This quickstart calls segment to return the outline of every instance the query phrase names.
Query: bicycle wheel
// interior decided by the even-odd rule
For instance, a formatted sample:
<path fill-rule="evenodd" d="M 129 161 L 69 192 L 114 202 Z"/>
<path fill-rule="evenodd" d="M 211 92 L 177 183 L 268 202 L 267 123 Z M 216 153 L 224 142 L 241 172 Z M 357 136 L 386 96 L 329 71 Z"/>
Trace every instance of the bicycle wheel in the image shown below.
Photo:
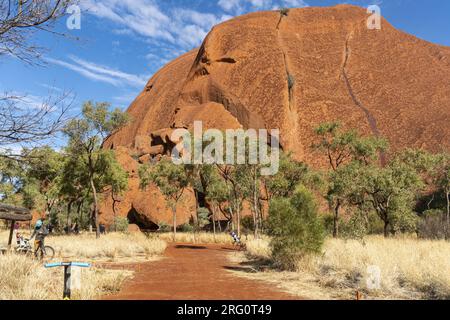
<path fill-rule="evenodd" d="M 54 258 L 55 254 L 55 250 L 50 246 L 45 246 L 44 249 L 45 247 L 45 251 L 44 258 L 45 258 L 50 260 Z"/>

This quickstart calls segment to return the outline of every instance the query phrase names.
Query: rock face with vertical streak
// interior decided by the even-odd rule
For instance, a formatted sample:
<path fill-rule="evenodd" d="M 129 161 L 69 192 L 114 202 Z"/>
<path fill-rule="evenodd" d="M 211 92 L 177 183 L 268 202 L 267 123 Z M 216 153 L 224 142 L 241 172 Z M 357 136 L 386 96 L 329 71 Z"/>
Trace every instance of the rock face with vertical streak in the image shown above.
<path fill-rule="evenodd" d="M 310 147 L 314 139 L 313 129 L 323 122 L 338 121 L 348 128 L 357 128 L 362 134 L 383 136 L 388 139 L 394 151 L 407 147 L 423 148 L 433 151 L 450 150 L 450 48 L 429 43 L 397 30 L 383 18 L 380 30 L 368 30 L 367 25 L 368 16 L 364 8 L 340 4 L 336 7 L 291 9 L 285 14 L 275 11 L 254 13 L 235 18 L 214 27 L 199 48 L 179 57 L 156 73 L 128 110 L 133 120 L 131 124 L 109 138 L 104 147 L 118 150 L 119 158 L 127 166 L 138 166 L 138 162 L 151 161 L 169 152 L 174 145 L 169 136 L 175 128 L 191 128 L 194 120 L 202 120 L 205 128 L 280 128 L 283 149 L 293 152 L 296 158 L 315 166 L 322 166 L 320 158 L 313 154 Z M 167 221 L 168 211 L 158 191 L 152 186 L 145 192 L 135 189 L 137 176 L 130 177 L 130 190 L 117 205 L 116 211 L 121 215 L 132 214 L 155 223 Z M 179 222 L 184 223 L 192 216 L 195 202 L 191 193 L 186 199 L 187 204 L 180 206 Z M 101 209 L 104 218 L 111 217 L 111 204 L 106 200 Z"/>

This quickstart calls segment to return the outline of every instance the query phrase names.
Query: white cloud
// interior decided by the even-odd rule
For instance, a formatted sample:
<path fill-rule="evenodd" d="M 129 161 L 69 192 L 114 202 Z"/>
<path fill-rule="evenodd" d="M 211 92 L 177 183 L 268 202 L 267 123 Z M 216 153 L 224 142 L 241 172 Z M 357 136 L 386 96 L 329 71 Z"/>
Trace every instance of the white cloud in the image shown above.
<path fill-rule="evenodd" d="M 246 12 L 257 10 L 268 10 L 277 9 L 283 7 L 291 7 L 289 8 L 297 7 L 299 8 L 309 6 L 304 0 L 218 0 L 218 6 L 224 11 L 235 15 L 239 15 Z"/>
<path fill-rule="evenodd" d="M 104 82 L 118 87 L 123 86 L 143 87 L 147 81 L 147 76 L 136 75 L 127 73 L 105 66 L 93 63 L 74 56 L 68 56 L 71 62 L 50 58 L 45 58 L 49 62 L 55 64 L 76 72 L 89 79 L 96 81 Z"/>
<path fill-rule="evenodd" d="M 158 1 L 154 0 L 80 0 L 84 11 L 96 17 L 113 23 L 112 32 L 119 35 L 128 36 L 137 36 L 158 49 L 161 45 L 170 44 L 174 52 L 185 52 L 199 46 L 212 27 L 217 24 L 230 19 L 234 16 L 257 10 L 271 10 L 283 7 L 302 7 L 308 5 L 302 0 L 216 0 L 217 9 L 214 13 L 197 11 L 190 6 L 163 6 L 167 3 L 163 0 Z M 88 74 L 93 70 L 89 68 L 82 70 L 74 70 L 82 73 L 88 77 L 98 78 L 99 74 Z M 162 55 L 161 64 L 167 61 L 168 54 L 157 52 Z M 104 79 L 102 72 L 98 80 L 107 82 L 112 80 Z M 155 53 L 154 49 L 149 52 Z"/>
<path fill-rule="evenodd" d="M 239 13 L 243 12 L 244 9 L 241 3 L 241 0 L 219 0 L 218 5 L 225 11 L 231 13 L 235 13 L 239 14 Z"/>

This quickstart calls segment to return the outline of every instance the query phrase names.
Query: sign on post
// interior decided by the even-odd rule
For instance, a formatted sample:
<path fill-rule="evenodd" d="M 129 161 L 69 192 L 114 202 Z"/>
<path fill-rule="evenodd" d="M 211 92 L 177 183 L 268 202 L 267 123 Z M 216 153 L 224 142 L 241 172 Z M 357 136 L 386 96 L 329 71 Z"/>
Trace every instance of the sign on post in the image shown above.
<path fill-rule="evenodd" d="M 46 268 L 63 267 L 64 267 L 64 286 L 63 299 L 68 300 L 70 300 L 71 296 L 72 282 L 72 267 L 87 268 L 91 267 L 91 264 L 87 263 L 77 262 L 61 262 L 57 263 L 49 263 L 45 265 Z M 81 285 L 79 281 L 78 283 L 76 279 L 75 278 L 74 284 L 75 284 L 73 288 L 78 288 L 78 290 Z"/>

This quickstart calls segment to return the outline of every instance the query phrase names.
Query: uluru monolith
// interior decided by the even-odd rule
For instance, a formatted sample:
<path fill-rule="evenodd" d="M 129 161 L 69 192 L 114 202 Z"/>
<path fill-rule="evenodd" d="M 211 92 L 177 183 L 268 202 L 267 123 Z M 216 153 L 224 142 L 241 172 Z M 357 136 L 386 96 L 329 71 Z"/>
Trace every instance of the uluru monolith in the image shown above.
<path fill-rule="evenodd" d="M 295 158 L 316 166 L 323 165 L 311 151 L 315 128 L 322 122 L 339 121 L 345 128 L 357 128 L 361 133 L 386 137 L 394 151 L 407 147 L 423 148 L 435 152 L 450 149 L 449 129 L 450 111 L 450 48 L 433 44 L 397 30 L 383 18 L 380 30 L 367 28 L 368 13 L 363 8 L 347 5 L 324 8 L 310 7 L 285 11 L 256 12 L 235 18 L 214 27 L 199 48 L 186 53 L 165 66 L 152 77 L 144 89 L 127 110 L 134 121 L 107 139 L 104 146 L 115 150 L 119 160 L 130 174 L 129 191 L 121 197 L 116 205 L 116 213 L 143 227 L 149 227 L 171 221 L 171 214 L 157 188 L 139 191 L 138 165 L 168 153 L 174 145 L 169 136 L 175 128 L 191 128 L 195 120 L 202 120 L 204 127 L 223 129 L 228 128 L 253 128 L 280 129 L 280 141 L 283 149 L 292 152 Z M 195 211 L 196 204 L 194 194 L 188 193 L 179 208 L 178 219 L 179 224 L 186 223 Z M 113 214 L 111 198 L 106 195 L 101 210 L 102 220 L 109 222 Z"/>

